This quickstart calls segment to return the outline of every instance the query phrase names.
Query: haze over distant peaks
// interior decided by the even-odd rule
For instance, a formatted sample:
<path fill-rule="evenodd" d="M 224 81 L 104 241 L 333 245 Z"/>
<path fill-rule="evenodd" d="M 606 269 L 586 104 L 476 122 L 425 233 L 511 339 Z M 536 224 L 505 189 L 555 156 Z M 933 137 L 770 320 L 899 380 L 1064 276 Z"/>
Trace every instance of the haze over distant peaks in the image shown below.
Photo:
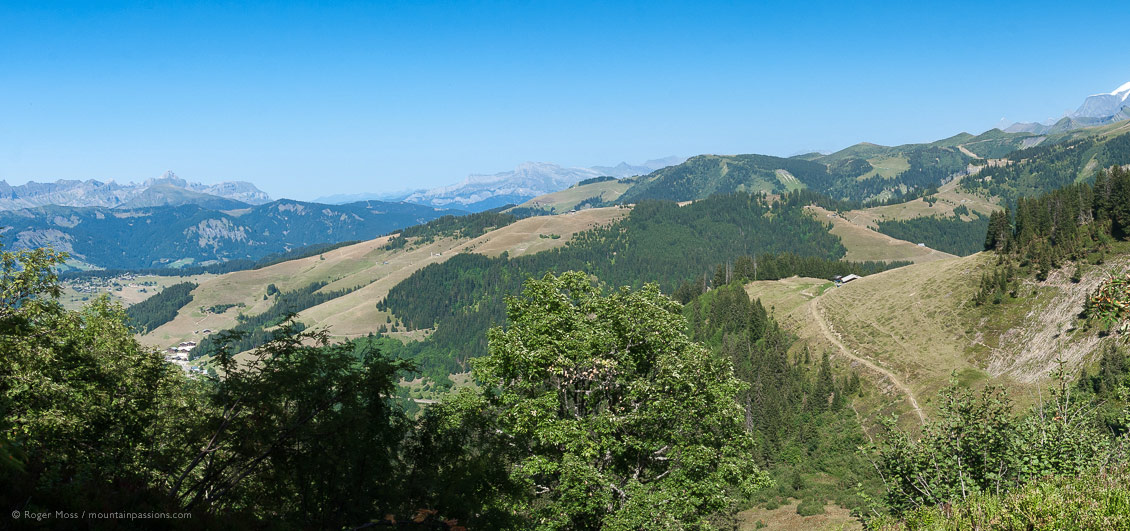
<path fill-rule="evenodd" d="M 1043 122 L 1037 122 L 1015 123 L 1004 129 L 1005 133 L 1026 132 L 1040 134 L 1058 133 L 1076 129 L 1130 120 L 1130 81 L 1111 92 L 1092 95 L 1086 98 L 1076 111 L 1069 113 L 1057 120 L 1047 120 Z"/>
<path fill-rule="evenodd" d="M 1069 116 L 1079 118 L 1102 118 L 1116 115 L 1130 104 L 1130 81 L 1111 92 L 1089 96 L 1079 108 Z"/>
<path fill-rule="evenodd" d="M 149 179 L 140 184 L 135 183 L 119 184 L 114 181 L 104 182 L 91 179 L 85 181 L 73 180 L 59 180 L 52 183 L 29 182 L 22 185 L 12 186 L 0 179 L 0 210 L 14 210 L 51 205 L 81 207 L 129 208 L 187 204 L 196 204 L 210 208 L 238 208 L 243 206 L 264 204 L 271 201 L 271 197 L 251 183 L 242 181 L 224 182 L 212 185 L 188 182 L 169 170 L 158 177 Z"/>
<path fill-rule="evenodd" d="M 512 203 L 517 204 L 538 196 L 562 190 L 582 180 L 602 176 L 624 177 L 647 174 L 658 169 L 684 162 L 684 157 L 671 156 L 663 158 L 650 160 L 636 166 L 623 162 L 615 166 L 567 167 L 545 162 L 528 162 L 521 164 L 513 170 L 491 174 L 473 174 L 456 184 L 415 192 L 403 197 L 404 201 L 438 207 L 448 207 L 476 211 L 486 210 Z"/>
<path fill-rule="evenodd" d="M 604 175 L 621 178 L 639 175 L 644 175 L 665 167 L 677 165 L 685 161 L 686 157 L 672 156 L 664 157 L 664 158 L 649 160 L 639 165 L 631 165 L 625 162 L 619 164 L 611 167 L 605 166 L 593 166 L 592 169 Z"/>

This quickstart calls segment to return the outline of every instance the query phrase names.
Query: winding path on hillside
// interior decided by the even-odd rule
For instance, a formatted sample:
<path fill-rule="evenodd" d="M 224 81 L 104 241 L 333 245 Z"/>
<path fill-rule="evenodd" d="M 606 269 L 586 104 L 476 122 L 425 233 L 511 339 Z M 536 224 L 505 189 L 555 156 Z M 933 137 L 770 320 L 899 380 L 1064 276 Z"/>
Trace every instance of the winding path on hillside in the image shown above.
<path fill-rule="evenodd" d="M 834 332 L 818 307 L 820 297 L 809 301 L 810 311 L 822 334 L 848 358 L 860 363 L 885 377 L 901 392 L 908 398 L 909 402 L 923 425 L 926 419 L 924 413 L 910 388 L 903 383 L 890 371 L 865 358 L 856 355 L 839 340 L 838 334 Z"/>

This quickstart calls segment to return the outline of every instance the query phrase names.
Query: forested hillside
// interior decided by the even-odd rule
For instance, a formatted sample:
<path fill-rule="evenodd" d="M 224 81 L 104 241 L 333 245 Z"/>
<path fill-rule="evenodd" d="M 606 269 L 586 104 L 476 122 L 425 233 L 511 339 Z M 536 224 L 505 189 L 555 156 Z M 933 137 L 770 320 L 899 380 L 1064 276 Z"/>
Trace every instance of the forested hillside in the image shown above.
<path fill-rule="evenodd" d="M 310 245 L 372 238 L 398 228 L 419 224 L 441 216 L 462 213 L 403 203 L 363 202 L 341 205 L 324 205 L 283 200 L 233 212 L 210 210 L 194 204 L 126 210 L 97 207 L 65 207 L 49 206 L 0 213 L 0 225 L 10 248 L 21 249 L 48 246 L 70 253 L 72 261 L 90 267 L 121 269 L 176 267 L 206 262 L 237 260 L 254 260 Z"/>
<path fill-rule="evenodd" d="M 966 256 L 982 250 L 981 237 L 987 230 L 989 225 L 989 217 L 976 212 L 972 213 L 960 206 L 962 211 L 951 217 L 936 216 L 912 218 L 908 220 L 882 220 L 877 223 L 879 232 L 906 241 L 924 244 L 928 247 L 959 256 Z M 962 214 L 973 218 L 969 221 L 961 220 Z"/>
<path fill-rule="evenodd" d="M 1017 298 L 1015 281 L 1018 276 L 1032 275 L 1038 280 L 1045 281 L 1053 270 L 1069 265 L 1074 269 L 1073 280 L 1077 282 L 1085 270 L 1104 263 L 1106 254 L 1122 247 L 1117 241 L 1130 239 L 1130 172 L 1117 166 L 1098 175 L 1093 186 L 1085 183 L 1072 185 L 1037 197 L 1019 199 L 1014 217 L 1009 209 L 992 215 L 986 232 L 985 249 L 995 251 L 1001 256 L 1000 264 L 994 272 L 983 277 L 981 289 L 976 298 L 979 304 L 992 300 L 999 304 L 1004 297 Z"/>
<path fill-rule="evenodd" d="M 128 308 L 127 313 L 131 325 L 140 333 L 144 334 L 173 319 L 179 310 L 192 301 L 192 290 L 197 286 L 193 282 L 182 282 L 167 287 L 158 294 Z"/>
<path fill-rule="evenodd" d="M 1008 204 L 1014 204 L 1019 198 L 1049 192 L 1077 182 L 1089 181 L 1101 170 L 1116 165 L 1130 165 L 1130 127 L 1124 123 L 1100 128 L 1081 130 L 1051 138 L 1036 146 L 1011 152 L 1004 156 L 1000 162 L 984 166 L 976 174 L 963 178 L 962 185 L 966 190 L 977 191 L 1004 198 Z"/>
<path fill-rule="evenodd" d="M 635 206 L 628 217 L 612 225 L 577 234 L 564 248 L 513 258 L 502 256 L 495 258 L 462 254 L 440 264 L 427 266 L 395 286 L 377 306 L 398 316 L 408 328 L 436 330 L 424 341 L 401 345 L 390 343 L 385 347 L 416 361 L 430 374 L 438 375 L 465 370 L 467 360 L 485 354 L 485 329 L 503 321 L 504 297 L 517 293 L 524 279 L 555 271 L 582 270 L 612 285 L 638 286 L 654 281 L 668 294 L 692 277 L 712 279 L 717 265 L 744 256 L 764 257 L 763 278 L 796 274 L 804 268 L 817 269 L 809 262 L 826 263 L 840 259 L 845 252 L 837 237 L 828 234 L 826 226 L 807 215 L 798 201 L 772 202 L 758 195 L 738 193 L 718 195 L 681 207 L 670 201 L 644 201 Z M 873 266 L 845 264 L 833 267 L 823 266 L 822 271 L 851 271 Z"/>
<path fill-rule="evenodd" d="M 666 199 L 678 201 L 701 199 L 712 194 L 739 191 L 760 191 L 780 193 L 806 188 L 837 199 L 876 202 L 892 202 L 912 199 L 962 173 L 972 158 L 953 145 L 942 142 L 891 147 L 863 143 L 832 154 L 783 158 L 760 155 L 705 155 L 693 157 L 682 164 L 662 169 L 641 178 L 617 200 L 624 204 L 646 199 Z"/>

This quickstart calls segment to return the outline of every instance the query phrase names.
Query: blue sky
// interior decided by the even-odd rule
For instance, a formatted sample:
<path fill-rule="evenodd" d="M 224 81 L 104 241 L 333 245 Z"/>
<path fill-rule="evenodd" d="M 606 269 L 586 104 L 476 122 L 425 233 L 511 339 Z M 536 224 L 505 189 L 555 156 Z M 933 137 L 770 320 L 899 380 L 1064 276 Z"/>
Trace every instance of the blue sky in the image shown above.
<path fill-rule="evenodd" d="M 1110 91 L 1130 79 L 1130 55 L 1119 29 L 1099 23 L 1125 13 L 1122 3 L 955 3 L 927 6 L 914 2 L 846 6 L 841 3 L 674 3 L 424 2 L 226 3 L 0 2 L 0 177 L 12 184 L 61 178 L 140 181 L 170 169 L 194 181 L 250 180 L 276 197 L 307 199 L 334 193 L 375 192 L 448 184 L 471 174 L 500 172 L 528 160 L 587 166 L 702 153 L 759 153 L 789 155 L 808 149 L 834 150 L 862 141 L 889 144 L 930 141 L 963 131 L 982 132 L 1006 117 L 1011 121 L 1043 120 L 1074 108 L 1089 94 Z"/>

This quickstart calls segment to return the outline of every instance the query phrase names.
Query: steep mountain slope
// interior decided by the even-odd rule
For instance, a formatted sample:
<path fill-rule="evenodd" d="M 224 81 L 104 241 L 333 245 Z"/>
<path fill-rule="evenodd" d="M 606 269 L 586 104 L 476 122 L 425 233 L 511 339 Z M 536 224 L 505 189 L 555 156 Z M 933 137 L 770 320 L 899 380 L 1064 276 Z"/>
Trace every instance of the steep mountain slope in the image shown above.
<path fill-rule="evenodd" d="M 632 203 L 647 199 L 664 199 L 678 201 L 701 199 L 716 193 L 725 193 L 738 191 L 751 192 L 781 192 L 806 187 L 823 188 L 833 177 L 827 166 L 814 162 L 761 155 L 698 155 L 681 164 L 659 170 L 639 179 L 618 200 L 623 203 Z"/>
<path fill-rule="evenodd" d="M 634 202 L 645 199 L 668 199 L 683 201 L 702 198 L 715 193 L 746 191 L 779 193 L 804 188 L 836 198 L 859 201 L 889 200 L 906 196 L 912 198 L 965 174 L 969 165 L 978 155 L 964 147 L 965 142 L 992 154 L 1020 143 L 1020 139 L 1032 135 L 1008 135 L 993 131 L 976 137 L 965 133 L 935 143 L 889 146 L 861 143 L 827 155 L 805 155 L 789 158 L 760 155 L 704 155 L 693 157 L 682 164 L 663 169 L 637 179 L 637 183 L 622 195 L 620 202 Z"/>
<path fill-rule="evenodd" d="M 1130 165 L 1130 121 L 1115 124 L 1076 130 L 1049 136 L 1037 145 L 1014 151 L 1000 158 L 984 161 L 974 167 L 961 181 L 961 186 L 964 190 L 985 195 L 998 196 L 1010 202 L 1021 196 L 1034 195 L 1060 188 L 1069 184 L 1093 179 L 1098 171 L 1116 165 Z"/>
<path fill-rule="evenodd" d="M 101 207 L 68 207 L 50 206 L 0 213 L 0 232 L 13 248 L 20 249 L 48 245 L 71 254 L 73 258 L 91 266 L 107 268 L 140 268 L 239 259 L 254 259 L 310 244 L 366 239 L 406 226 L 418 224 L 444 215 L 460 213 L 404 203 L 364 202 L 338 206 L 284 200 L 241 210 L 227 212 L 208 209 L 193 204 L 124 210 Z"/>
<path fill-rule="evenodd" d="M 1071 116 L 1077 118 L 1103 118 L 1113 116 L 1123 111 L 1126 107 L 1130 107 L 1130 81 L 1111 92 L 1089 96 L 1083 103 Z"/>
<path fill-rule="evenodd" d="M 663 168 L 680 164 L 686 160 L 686 157 L 672 156 L 650 160 L 638 165 L 633 165 L 626 162 L 622 162 L 615 166 L 593 166 L 592 169 L 603 175 L 611 176 L 620 178 L 644 175 Z"/>
<path fill-rule="evenodd" d="M 963 384 L 986 381 L 1022 388 L 1046 379 L 1060 357 L 1072 368 L 1093 360 L 1104 340 L 1094 332 L 1077 329 L 1085 298 L 1106 276 L 1108 267 L 1123 270 L 1130 265 L 1130 256 L 1120 256 L 1105 267 L 1090 269 L 1077 284 L 1070 281 L 1070 270 L 1055 270 L 1047 281 L 1024 280 L 1021 290 L 1028 296 L 998 305 L 975 306 L 972 301 L 982 273 L 993 268 L 996 258 L 984 252 L 968 257 L 942 259 L 878 273 L 835 288 L 820 289 L 830 283 L 820 279 L 792 279 L 752 282 L 745 287 L 750 296 L 776 308 L 776 317 L 811 348 L 843 357 L 840 345 L 852 356 L 864 359 L 892 375 L 874 374 L 894 398 L 904 401 L 903 411 L 912 410 L 900 384 L 929 412 L 925 399 L 934 395 L 955 373 Z"/>
<path fill-rule="evenodd" d="M 649 160 L 637 165 L 622 162 L 615 166 L 567 167 L 545 162 L 528 162 L 520 165 L 514 170 L 489 175 L 473 174 L 460 183 L 424 190 L 384 193 L 338 194 L 321 198 L 316 201 L 334 204 L 366 199 L 377 199 L 389 201 L 405 201 L 439 207 L 458 208 L 474 212 L 487 210 L 508 204 L 520 204 L 541 195 L 563 190 L 583 180 L 604 176 L 621 178 L 647 174 L 653 171 L 685 161 L 683 157 L 669 156 L 664 158 Z"/>

